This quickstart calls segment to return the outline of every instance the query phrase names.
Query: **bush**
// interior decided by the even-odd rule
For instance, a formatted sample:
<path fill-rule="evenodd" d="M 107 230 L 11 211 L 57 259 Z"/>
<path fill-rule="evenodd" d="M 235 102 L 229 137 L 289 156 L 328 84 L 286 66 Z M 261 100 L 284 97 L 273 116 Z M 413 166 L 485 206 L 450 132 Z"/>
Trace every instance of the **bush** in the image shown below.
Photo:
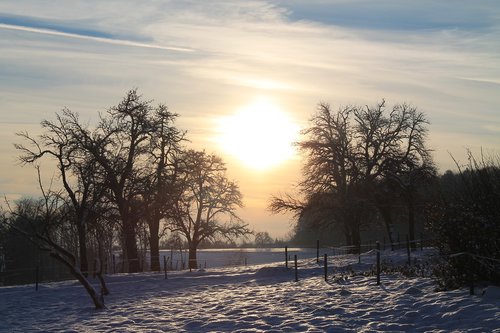
<path fill-rule="evenodd" d="M 486 280 L 500 285 L 500 167 L 498 162 L 482 160 L 479 164 L 473 156 L 469 154 L 469 163 L 464 170 L 460 169 L 458 174 L 447 172 L 441 179 L 441 200 L 430 209 L 430 227 L 437 237 L 437 244 L 445 261 L 436 267 L 435 274 L 441 286 L 447 289 L 454 288 L 468 284 L 472 280 Z"/>

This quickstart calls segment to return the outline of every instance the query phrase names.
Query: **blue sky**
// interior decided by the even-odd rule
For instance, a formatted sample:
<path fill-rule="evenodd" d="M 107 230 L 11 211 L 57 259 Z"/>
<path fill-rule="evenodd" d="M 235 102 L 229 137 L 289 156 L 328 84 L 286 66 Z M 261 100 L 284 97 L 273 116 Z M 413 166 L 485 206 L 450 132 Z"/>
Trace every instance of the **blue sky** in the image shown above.
<path fill-rule="evenodd" d="M 33 169 L 16 165 L 15 132 L 26 130 L 35 133 L 42 119 L 50 119 L 64 106 L 80 113 L 83 119 L 92 123 L 99 112 L 117 103 L 129 88 L 138 87 L 145 97 L 166 104 L 180 115 L 178 126 L 187 130 L 193 145 L 220 153 L 228 163 L 231 176 L 239 180 L 247 204 L 242 215 L 258 229 L 267 228 L 273 235 L 284 235 L 289 227 L 288 217 L 269 216 L 265 210 L 266 201 L 271 194 L 292 190 L 300 175 L 300 161 L 298 157 L 268 172 L 253 172 L 217 146 L 215 125 L 218 119 L 231 114 L 260 98 L 266 98 L 288 114 L 298 126 L 304 127 L 320 101 L 327 101 L 335 107 L 347 104 L 373 104 L 384 98 L 390 103 L 410 102 L 426 113 L 431 122 L 429 142 L 441 171 L 454 166 L 449 153 L 464 161 L 467 146 L 476 151 L 498 152 L 500 145 L 500 4 L 496 1 L 339 1 L 306 0 L 274 1 L 38 1 L 6 1 L 0 2 L 0 152 L 3 158 L 0 167 L 1 191 L 11 198 L 37 193 Z M 47 165 L 47 178 L 52 175 Z"/>

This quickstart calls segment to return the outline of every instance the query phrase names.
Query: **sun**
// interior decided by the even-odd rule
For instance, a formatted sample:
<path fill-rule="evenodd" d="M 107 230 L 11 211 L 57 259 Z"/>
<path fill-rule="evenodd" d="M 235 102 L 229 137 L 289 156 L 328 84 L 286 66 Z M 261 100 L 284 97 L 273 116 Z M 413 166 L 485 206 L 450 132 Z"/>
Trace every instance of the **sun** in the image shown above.
<path fill-rule="evenodd" d="M 248 167 L 257 170 L 263 170 L 270 169 L 279 165 L 290 159 L 294 156 L 295 152 L 293 144 L 297 139 L 299 128 L 290 118 L 290 117 L 277 106 L 270 101 L 265 99 L 260 99 L 240 109 L 232 115 L 225 117 L 220 120 L 218 142 L 225 152 L 235 157 Z"/>

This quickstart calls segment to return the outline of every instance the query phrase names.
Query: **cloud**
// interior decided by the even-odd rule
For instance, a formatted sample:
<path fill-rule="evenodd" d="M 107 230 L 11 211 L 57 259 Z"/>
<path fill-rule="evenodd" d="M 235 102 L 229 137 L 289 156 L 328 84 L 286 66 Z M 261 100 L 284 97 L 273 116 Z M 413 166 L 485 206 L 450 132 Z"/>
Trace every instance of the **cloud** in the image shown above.
<path fill-rule="evenodd" d="M 351 28 L 358 30 L 367 29 L 402 31 L 421 30 L 447 30 L 451 29 L 476 30 L 483 31 L 496 24 L 500 10 L 495 9 L 496 4 L 495 0 L 470 2 L 466 0 L 450 2 L 439 2 L 430 0 L 412 1 L 386 0 L 379 1 L 363 0 L 352 0 L 348 1 L 342 0 L 314 0 L 305 2 L 298 0 L 283 0 L 276 2 L 289 10 L 289 17 L 293 20 L 304 20 L 326 24 Z"/>
<path fill-rule="evenodd" d="M 93 29 L 90 27 L 77 27 L 74 22 L 55 22 L 50 20 L 33 17 L 16 15 L 12 15 L 0 14 L 0 24 L 13 28 L 17 27 L 26 29 L 31 28 L 35 31 L 37 30 L 58 32 L 65 33 L 72 35 L 76 35 L 92 37 L 97 37 L 111 39 L 115 37 L 113 35 L 106 32 Z"/>
<path fill-rule="evenodd" d="M 391 103 L 408 101 L 426 113 L 431 121 L 430 139 L 442 166 L 448 161 L 447 146 L 459 149 L 469 144 L 500 148 L 498 85 L 500 81 L 500 7 L 493 1 L 446 1 L 355 0 L 195 1 L 133 1 L 51 0 L 0 1 L 0 123 L 37 123 L 65 106 L 81 113 L 86 120 L 119 101 L 128 89 L 137 86 L 146 98 L 165 103 L 180 116 L 177 124 L 186 130 L 194 145 L 215 151 L 212 119 L 228 114 L 264 95 L 270 97 L 304 126 L 319 101 L 327 101 L 336 107 L 340 104 L 372 104 L 384 97 Z M 257 189 L 248 185 L 247 189 L 253 198 L 264 198 L 270 193 L 283 191 L 299 177 L 298 172 L 283 172 L 280 182 Z M 243 169 L 234 174 L 245 176 Z"/>
<path fill-rule="evenodd" d="M 194 50 L 183 47 L 164 46 L 155 44 L 112 38 L 109 34 L 91 32 L 84 30 L 65 29 L 57 30 L 50 28 L 43 28 L 27 26 L 0 23 L 0 29 L 5 29 L 21 31 L 30 33 L 41 34 L 63 37 L 72 38 L 84 39 L 95 42 L 126 46 L 157 49 L 180 52 L 190 52 Z M 74 32 L 66 32 L 68 31 L 76 31 Z M 50 24 L 48 27 L 52 27 Z M 2 22 L 1 17 L 0 22 Z"/>

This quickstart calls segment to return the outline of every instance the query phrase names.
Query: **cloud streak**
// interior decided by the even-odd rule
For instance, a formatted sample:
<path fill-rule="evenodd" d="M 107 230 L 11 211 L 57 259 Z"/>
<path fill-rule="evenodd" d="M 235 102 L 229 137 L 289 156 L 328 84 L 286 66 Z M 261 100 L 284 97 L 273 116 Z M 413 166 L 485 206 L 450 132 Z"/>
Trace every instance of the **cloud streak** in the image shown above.
<path fill-rule="evenodd" d="M 12 30 L 45 35 L 79 39 L 115 45 L 163 50 L 179 52 L 193 52 L 194 50 L 186 47 L 166 46 L 155 44 L 113 38 L 109 37 L 101 37 L 78 33 L 74 33 L 54 30 L 50 29 L 16 25 L 0 23 L 0 29 Z"/>

